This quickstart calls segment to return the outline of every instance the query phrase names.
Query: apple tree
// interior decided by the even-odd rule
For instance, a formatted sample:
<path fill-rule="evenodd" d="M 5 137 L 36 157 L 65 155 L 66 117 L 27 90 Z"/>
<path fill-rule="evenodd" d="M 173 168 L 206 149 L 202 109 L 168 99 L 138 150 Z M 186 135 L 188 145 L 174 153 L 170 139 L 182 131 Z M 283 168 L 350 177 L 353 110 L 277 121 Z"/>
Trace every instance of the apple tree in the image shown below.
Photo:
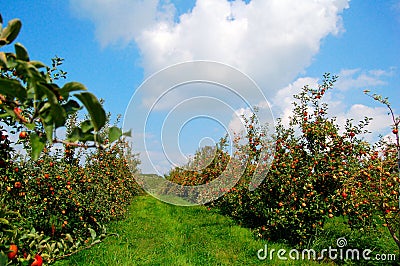
<path fill-rule="evenodd" d="M 21 29 L 23 23 L 18 19 L 13 19 L 8 22 L 7 26 L 3 28 L 3 20 L 0 14 L 0 197 L 0 265 L 16 262 L 25 265 L 30 261 L 46 260 L 45 254 L 29 254 L 28 250 L 36 247 L 40 250 L 59 246 L 54 239 L 51 245 L 45 241 L 45 236 L 34 231 L 33 225 L 28 223 L 29 217 L 22 217 L 18 208 L 26 207 L 25 211 L 31 211 L 38 207 L 43 207 L 41 212 L 45 212 L 46 206 L 50 206 L 50 198 L 42 199 L 46 194 L 36 193 L 41 182 L 46 182 L 46 190 L 53 190 L 64 181 L 64 187 L 68 188 L 71 181 L 64 178 L 73 172 L 61 173 L 62 167 L 55 168 L 53 160 L 47 163 L 54 172 L 43 173 L 44 169 L 38 167 L 30 169 L 20 168 L 18 162 L 14 161 L 13 155 L 14 145 L 20 143 L 28 152 L 31 164 L 40 165 L 40 157 L 48 154 L 49 147 L 58 143 L 68 147 L 93 147 L 108 152 L 122 135 L 121 129 L 115 126 L 107 128 L 107 116 L 100 101 L 82 84 L 78 82 L 67 82 L 61 85 L 59 80 L 66 78 L 66 73 L 58 68 L 62 63 L 63 59 L 56 57 L 52 59 L 52 65 L 48 66 L 41 62 L 31 59 L 27 50 L 21 43 L 14 43 Z M 85 110 L 87 114 L 85 120 L 77 124 L 63 137 L 57 136 L 57 129 L 65 128 L 69 117 L 77 117 L 80 110 Z M 15 241 L 20 241 L 20 247 L 24 247 L 26 251 L 10 251 L 10 247 L 15 247 Z M 66 241 L 70 244 L 63 246 L 66 252 L 75 245 L 75 241 Z M 51 202 L 54 206 L 53 211 L 63 203 L 55 199 Z M 74 223 L 64 223 L 62 229 L 66 230 Z M 28 205 L 22 205 L 36 198 L 41 200 Z M 94 230 L 90 231 L 94 244 L 96 236 Z M 13 140 L 12 135 L 17 135 L 18 141 Z M 66 210 L 60 210 L 60 215 L 64 215 Z M 32 183 L 37 189 L 29 189 Z M 65 197 L 72 202 L 71 195 Z M 56 175 L 51 174 L 56 171 L 61 172 Z M 9 47 L 13 44 L 13 53 Z M 56 195 L 54 191 L 50 191 L 51 195 Z M 63 234 L 71 239 L 71 235 Z M 118 182 L 116 180 L 110 187 Z M 80 178 L 76 174 L 74 178 Z"/>

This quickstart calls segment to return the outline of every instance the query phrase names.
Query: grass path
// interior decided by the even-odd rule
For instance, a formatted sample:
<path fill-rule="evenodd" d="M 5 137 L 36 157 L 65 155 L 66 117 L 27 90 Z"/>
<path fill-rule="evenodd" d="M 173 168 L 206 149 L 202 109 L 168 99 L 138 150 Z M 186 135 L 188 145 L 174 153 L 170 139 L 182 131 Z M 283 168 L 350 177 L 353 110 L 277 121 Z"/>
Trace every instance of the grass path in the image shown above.
<path fill-rule="evenodd" d="M 310 261 L 296 262 L 272 261 L 260 261 L 257 257 L 257 251 L 262 248 L 267 242 L 255 239 L 249 230 L 235 225 L 233 221 L 202 206 L 188 207 L 181 207 L 167 204 L 159 201 L 150 196 L 138 196 L 130 207 L 130 214 L 127 219 L 110 224 L 108 232 L 117 232 L 120 236 L 110 236 L 102 243 L 90 249 L 77 254 L 67 260 L 58 262 L 54 265 L 141 265 L 265 265 L 269 264 L 278 265 L 312 265 Z M 268 250 L 285 248 L 280 244 L 268 244 Z"/>

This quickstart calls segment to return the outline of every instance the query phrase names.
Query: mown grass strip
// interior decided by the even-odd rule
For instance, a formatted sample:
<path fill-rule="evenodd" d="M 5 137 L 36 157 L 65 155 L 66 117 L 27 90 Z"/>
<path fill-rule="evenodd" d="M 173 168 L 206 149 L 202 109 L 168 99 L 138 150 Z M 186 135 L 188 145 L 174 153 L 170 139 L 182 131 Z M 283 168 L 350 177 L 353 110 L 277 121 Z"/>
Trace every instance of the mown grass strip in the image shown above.
<path fill-rule="evenodd" d="M 273 262 L 268 259 L 263 261 L 257 259 L 257 251 L 268 244 L 268 250 L 284 248 L 289 251 L 289 247 L 260 240 L 256 240 L 248 229 L 235 225 L 232 220 L 202 206 L 183 207 L 166 204 L 150 196 L 138 196 L 132 203 L 129 217 L 123 221 L 115 222 L 109 225 L 109 232 L 119 233 L 119 237 L 109 237 L 102 243 L 90 249 L 77 254 L 64 261 L 60 261 L 55 265 L 185 265 L 264 265 L 268 264 L 281 265 L 312 265 L 311 261 L 278 261 L 276 255 Z"/>

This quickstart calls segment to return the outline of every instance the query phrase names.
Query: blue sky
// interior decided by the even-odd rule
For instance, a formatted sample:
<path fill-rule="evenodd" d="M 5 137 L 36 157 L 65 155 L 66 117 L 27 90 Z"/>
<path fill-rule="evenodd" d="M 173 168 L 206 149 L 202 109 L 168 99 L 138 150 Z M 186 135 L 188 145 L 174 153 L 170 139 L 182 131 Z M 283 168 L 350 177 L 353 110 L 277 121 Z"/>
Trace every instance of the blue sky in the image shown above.
<path fill-rule="evenodd" d="M 388 97 L 396 111 L 400 112 L 399 96 L 400 86 L 400 0 L 365 1 L 361 0 L 281 1 L 275 0 L 229 1 L 221 0 L 127 1 L 85 0 L 57 1 L 53 0 L 35 1 L 14 0 L 3 3 L 0 9 L 4 22 L 16 17 L 22 19 L 23 27 L 18 39 L 28 50 L 32 58 L 49 64 L 52 57 L 57 55 L 66 59 L 62 69 L 68 72 L 68 80 L 80 81 L 99 97 L 106 99 L 105 106 L 114 116 L 124 113 L 134 92 L 147 77 L 164 68 L 177 63 L 193 60 L 211 60 L 233 66 L 252 78 L 260 87 L 271 105 L 274 116 L 286 118 L 290 113 L 292 96 L 304 84 L 315 84 L 325 71 L 339 76 L 337 90 L 328 96 L 331 111 L 342 124 L 346 118 L 362 119 L 364 115 L 376 117 L 370 129 L 375 137 L 379 134 L 385 135 L 390 133 L 389 122 L 384 108 L 362 94 L 366 88 Z M 185 124 L 178 139 L 181 151 L 186 154 L 193 153 L 203 138 L 218 139 L 224 132 L 224 128 L 210 118 Z M 164 115 L 156 116 L 145 138 L 151 142 L 150 149 L 156 170 L 163 174 L 172 166 L 163 152 L 159 126 L 172 107 L 163 108 Z M 143 102 L 157 96 L 157 91 L 150 90 L 141 95 Z M 231 115 L 227 113 L 228 120 L 223 123 L 227 127 L 237 123 Z M 234 105 L 234 109 L 239 113 L 246 113 L 246 106 Z M 143 172 L 155 172 L 150 164 L 144 163 Z M 144 154 L 143 146 L 139 146 L 135 149 Z M 222 101 L 228 101 L 229 96 L 221 96 Z M 141 130 L 136 130 L 137 136 L 143 137 Z M 179 156 L 171 153 L 169 157 Z"/>

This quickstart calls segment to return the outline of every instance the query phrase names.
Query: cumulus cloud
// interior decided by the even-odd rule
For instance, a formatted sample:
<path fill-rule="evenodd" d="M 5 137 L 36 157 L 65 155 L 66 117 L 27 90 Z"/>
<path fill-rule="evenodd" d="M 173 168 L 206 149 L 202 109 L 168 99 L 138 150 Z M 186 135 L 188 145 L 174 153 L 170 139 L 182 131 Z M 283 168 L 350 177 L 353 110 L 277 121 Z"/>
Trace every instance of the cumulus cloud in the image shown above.
<path fill-rule="evenodd" d="M 291 114 L 292 116 L 293 104 L 294 99 L 293 96 L 299 93 L 304 86 L 308 86 L 313 87 L 317 86 L 318 82 L 318 78 L 306 77 L 302 77 L 291 83 L 285 87 L 279 90 L 274 97 L 272 102 L 274 113 L 278 114 L 278 117 L 281 117 L 283 124 L 288 125 Z"/>
<path fill-rule="evenodd" d="M 372 133 L 363 136 L 368 141 L 373 142 L 377 140 L 379 135 L 385 135 L 390 127 L 391 123 L 387 108 L 383 106 L 369 106 L 359 103 L 346 104 L 342 99 L 354 97 L 354 90 L 358 88 L 357 93 L 363 94 L 360 89 L 365 88 L 369 88 L 378 85 L 386 85 L 385 78 L 391 75 L 391 71 L 376 70 L 366 71 L 362 71 L 359 69 L 342 69 L 339 74 L 339 78 L 333 91 L 328 92 L 323 99 L 329 106 L 329 115 L 335 118 L 342 131 L 347 120 L 352 119 L 354 125 L 361 121 L 366 117 L 373 118 L 369 125 L 365 128 Z M 319 82 L 318 78 L 308 77 L 302 77 L 291 83 L 278 91 L 273 99 L 273 109 L 282 119 L 283 124 L 288 125 L 291 114 L 292 116 L 293 107 L 292 103 L 294 100 L 293 95 L 298 94 L 305 85 L 316 88 Z"/>
<path fill-rule="evenodd" d="M 135 38 L 143 57 L 143 65 L 146 72 L 151 73 L 164 66 L 182 61 L 202 59 L 223 62 L 238 68 L 253 77 L 263 88 L 267 92 L 274 91 L 288 83 L 300 72 L 311 63 L 312 58 L 319 50 L 321 40 L 329 34 L 337 34 L 342 30 L 340 14 L 347 5 L 347 1 L 266 1 L 254 0 L 247 4 L 241 1 L 230 2 L 223 0 L 198 0 L 191 13 L 182 14 L 178 23 L 160 22 L 145 30 Z"/>
<path fill-rule="evenodd" d="M 374 118 L 368 128 L 376 137 L 376 134 L 382 134 L 385 128 L 389 128 L 390 124 L 390 118 L 388 115 L 388 111 L 386 107 L 372 107 L 361 104 L 353 104 L 347 112 L 340 113 L 338 117 L 338 121 L 340 124 L 344 124 L 346 119 L 353 119 L 356 121 L 364 120 L 365 116 L 366 117 Z"/>
<path fill-rule="evenodd" d="M 245 126 L 244 128 L 245 123 L 244 118 L 249 118 L 252 114 L 252 112 L 250 108 L 241 108 L 237 110 L 236 110 L 234 114 L 233 114 L 228 126 L 230 132 L 234 134 L 240 134 L 245 132 Z"/>
<path fill-rule="evenodd" d="M 70 0 L 70 4 L 73 11 L 78 15 L 85 18 L 89 18 L 95 25 L 95 33 L 97 38 L 103 47 L 108 45 L 119 44 L 125 45 L 135 40 L 136 36 L 139 36 L 143 30 L 161 21 L 168 21 L 173 20 L 173 15 L 175 12 L 174 6 L 168 3 L 159 3 L 159 0 L 118 0 L 114 1 L 106 0 Z"/>
<path fill-rule="evenodd" d="M 322 40 L 329 35 L 336 35 L 344 32 L 341 15 L 343 11 L 349 7 L 349 0 L 305 0 L 301 1 L 285 0 L 253 0 L 245 2 L 238 0 L 233 1 L 221 0 L 197 0 L 194 7 L 185 13 L 179 14 L 172 2 L 156 0 L 117 0 L 113 1 L 101 0 L 69 0 L 74 11 L 81 16 L 90 19 L 94 24 L 97 38 L 102 45 L 125 45 L 134 42 L 140 51 L 140 61 L 146 77 L 172 64 L 192 60 L 210 60 L 229 64 L 249 75 L 260 87 L 272 104 L 273 111 L 286 122 L 291 114 L 293 97 L 305 85 L 316 86 L 318 79 L 314 77 L 297 78 L 312 62 L 313 58 L 319 51 Z M 346 104 L 343 100 L 352 96 L 353 92 L 368 88 L 386 85 L 385 78 L 391 77 L 393 70 L 379 70 L 345 69 L 338 73 L 339 79 L 336 85 L 337 92 L 325 96 L 332 114 L 338 118 L 338 122 L 343 125 L 348 117 L 356 121 L 363 120 L 364 116 L 375 117 L 369 128 L 375 134 L 385 134 L 385 128 L 389 125 L 386 108 L 380 107 L 370 107 L 360 103 Z M 232 120 L 227 123 L 231 129 L 243 129 L 240 114 L 249 115 L 250 109 L 246 107 L 238 107 L 227 118 Z M 158 98 L 164 89 L 154 86 L 143 92 L 141 105 L 152 99 Z M 181 102 L 180 97 L 194 96 L 186 90 L 183 94 L 173 95 L 165 102 L 160 102 L 159 110 L 166 110 L 175 102 Z M 170 167 L 160 151 L 154 149 L 149 151 L 160 160 L 160 168 L 164 171 Z M 229 103 L 228 98 L 215 90 L 207 94 L 223 97 L 221 99 Z M 184 73 L 189 76 L 194 73 Z"/>
<path fill-rule="evenodd" d="M 337 88 L 344 91 L 351 89 L 368 88 L 379 86 L 383 86 L 387 84 L 384 78 L 392 75 L 394 70 L 392 69 L 388 70 L 384 70 L 378 69 L 374 70 L 364 71 L 358 68 L 359 69 L 345 69 L 341 71 L 338 75 L 339 79 L 336 85 Z"/>
<path fill-rule="evenodd" d="M 122 0 L 109 1 L 103 0 L 70 0 L 75 10 L 79 10 L 79 14 L 92 20 L 96 27 L 96 36 L 103 45 L 135 41 L 142 55 L 142 65 L 147 75 L 175 63 L 190 60 L 213 60 L 229 64 L 238 68 L 251 76 L 267 91 L 275 91 L 290 82 L 311 63 L 313 57 L 319 50 L 321 40 L 330 34 L 338 34 L 343 30 L 340 13 L 348 7 L 348 0 L 295 1 L 289 0 L 253 0 L 248 3 L 238 0 L 234 1 L 218 0 L 197 0 L 192 10 L 182 14 L 176 19 L 176 9 L 170 2 L 153 0 L 144 1 L 134 0 L 130 1 Z"/>

